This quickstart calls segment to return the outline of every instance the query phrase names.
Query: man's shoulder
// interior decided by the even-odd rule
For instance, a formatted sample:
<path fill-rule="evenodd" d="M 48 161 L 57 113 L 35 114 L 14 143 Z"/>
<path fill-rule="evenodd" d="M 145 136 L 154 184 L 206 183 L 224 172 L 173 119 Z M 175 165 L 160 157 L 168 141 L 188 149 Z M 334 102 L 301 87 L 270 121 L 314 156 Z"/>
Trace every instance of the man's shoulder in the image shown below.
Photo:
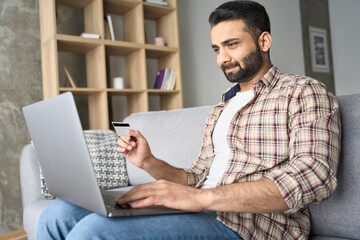
<path fill-rule="evenodd" d="M 282 94 L 288 94 L 293 96 L 291 97 L 295 97 L 295 96 L 304 94 L 306 92 L 310 94 L 331 94 L 327 89 L 325 85 L 325 84 L 318 80 L 311 77 L 302 75 L 294 74 L 283 73 L 279 72 L 278 77 L 277 82 L 273 89 L 273 90 L 282 92 Z"/>
<path fill-rule="evenodd" d="M 318 80 L 308 76 L 299 75 L 295 74 L 279 73 L 276 86 L 271 91 L 279 96 L 283 97 L 283 99 L 287 99 L 291 102 L 297 104 L 302 101 L 308 105 L 312 105 L 310 103 L 325 105 L 330 104 L 333 108 L 337 108 L 338 106 L 335 96 L 331 92 L 327 90 L 325 84 Z"/>
<path fill-rule="evenodd" d="M 292 74 L 280 72 L 277 66 L 273 65 L 269 70 L 265 76 L 261 79 L 265 84 L 268 88 L 271 91 L 275 90 L 275 92 L 279 91 L 280 89 L 280 92 L 286 91 L 287 92 L 292 91 L 297 89 L 301 89 L 308 86 L 312 86 L 316 88 L 321 88 L 326 89 L 326 86 L 321 82 L 311 77 L 297 74 Z"/>
<path fill-rule="evenodd" d="M 278 84 L 277 84 L 279 87 L 284 86 L 296 88 L 300 88 L 311 85 L 317 86 L 322 88 L 324 87 L 326 88 L 324 84 L 318 80 L 315 79 L 311 77 L 302 75 L 294 74 L 280 73 L 278 79 Z"/>

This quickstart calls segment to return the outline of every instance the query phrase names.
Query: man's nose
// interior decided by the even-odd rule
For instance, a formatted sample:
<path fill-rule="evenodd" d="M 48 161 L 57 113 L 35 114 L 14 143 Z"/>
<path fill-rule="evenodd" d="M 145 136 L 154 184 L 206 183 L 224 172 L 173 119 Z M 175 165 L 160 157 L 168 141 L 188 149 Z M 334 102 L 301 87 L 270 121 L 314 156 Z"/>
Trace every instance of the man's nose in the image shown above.
<path fill-rule="evenodd" d="M 231 58 L 226 50 L 223 49 L 219 51 L 218 57 L 217 61 L 218 59 L 218 65 L 221 66 L 225 63 L 230 62 L 231 60 Z"/>

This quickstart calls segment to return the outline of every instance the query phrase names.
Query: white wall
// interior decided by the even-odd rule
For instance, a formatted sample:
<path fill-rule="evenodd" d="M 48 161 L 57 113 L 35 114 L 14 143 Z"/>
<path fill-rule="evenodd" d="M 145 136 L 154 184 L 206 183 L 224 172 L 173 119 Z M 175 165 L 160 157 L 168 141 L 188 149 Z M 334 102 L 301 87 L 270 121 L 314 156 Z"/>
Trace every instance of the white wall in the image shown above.
<path fill-rule="evenodd" d="M 178 0 L 178 6 L 179 22 L 181 57 L 183 87 L 184 107 L 197 106 L 215 104 L 220 101 L 221 95 L 230 85 L 216 63 L 216 56 L 211 49 L 210 30 L 208 19 L 211 12 L 218 6 L 227 0 Z M 273 64 L 277 65 L 282 72 L 286 72 L 300 74 L 304 74 L 303 49 L 301 33 L 301 24 L 299 3 L 298 0 L 258 0 L 266 8 L 269 15 L 272 26 L 273 45 L 271 49 L 271 57 Z"/>
<path fill-rule="evenodd" d="M 359 25 L 360 21 L 360 17 L 359 13 L 360 9 L 360 0 L 329 0 L 329 11 L 330 17 L 331 35 L 333 59 L 336 94 L 339 95 L 345 95 L 357 93 L 360 93 L 360 80 L 359 76 L 360 58 L 360 46 L 359 42 L 360 36 L 360 29 Z"/>

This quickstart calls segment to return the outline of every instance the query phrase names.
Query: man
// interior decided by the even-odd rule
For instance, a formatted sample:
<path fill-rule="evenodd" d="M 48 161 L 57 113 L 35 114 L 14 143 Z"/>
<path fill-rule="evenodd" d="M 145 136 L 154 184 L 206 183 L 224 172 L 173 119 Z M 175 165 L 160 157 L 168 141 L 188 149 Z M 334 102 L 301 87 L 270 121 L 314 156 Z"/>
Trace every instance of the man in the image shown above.
<path fill-rule="evenodd" d="M 310 228 L 310 219 L 307 205 L 313 202 L 319 202 L 329 197 L 336 188 L 336 173 L 340 148 L 340 122 L 338 105 L 333 95 L 327 92 L 323 84 L 308 77 L 280 73 L 276 67 L 271 64 L 269 53 L 272 42 L 270 31 L 270 23 L 265 9 L 259 3 L 248 1 L 233 1 L 220 5 L 210 16 L 212 47 L 217 56 L 217 62 L 229 81 L 236 84 L 224 93 L 222 100 L 211 112 L 206 122 L 204 139 L 201 153 L 190 169 L 177 169 L 154 157 L 146 140 L 138 131 L 129 130 L 130 137 L 121 137 L 118 142 L 120 151 L 134 164 L 160 181 L 137 186 L 117 200 L 118 204 L 132 203 L 133 209 L 154 205 L 163 205 L 169 207 L 198 213 L 174 215 L 113 219 L 106 219 L 63 201 L 56 202 L 45 210 L 39 224 L 38 236 L 75 238 L 93 236 L 118 239 L 137 238 L 189 239 L 198 237 L 208 239 L 307 239 Z M 57 211 L 62 211 L 52 219 L 48 216 Z"/>

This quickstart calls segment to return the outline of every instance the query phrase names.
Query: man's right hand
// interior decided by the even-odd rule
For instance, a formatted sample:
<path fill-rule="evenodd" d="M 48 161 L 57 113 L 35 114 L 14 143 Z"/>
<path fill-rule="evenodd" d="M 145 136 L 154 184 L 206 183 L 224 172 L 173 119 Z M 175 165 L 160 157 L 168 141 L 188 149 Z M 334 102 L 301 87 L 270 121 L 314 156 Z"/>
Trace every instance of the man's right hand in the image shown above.
<path fill-rule="evenodd" d="M 127 133 L 131 136 L 121 136 L 118 141 L 118 146 L 117 151 L 123 153 L 126 158 L 136 166 L 139 168 L 144 169 L 146 164 L 147 163 L 154 159 L 147 141 L 143 135 L 138 131 L 132 130 L 128 130 Z"/>

